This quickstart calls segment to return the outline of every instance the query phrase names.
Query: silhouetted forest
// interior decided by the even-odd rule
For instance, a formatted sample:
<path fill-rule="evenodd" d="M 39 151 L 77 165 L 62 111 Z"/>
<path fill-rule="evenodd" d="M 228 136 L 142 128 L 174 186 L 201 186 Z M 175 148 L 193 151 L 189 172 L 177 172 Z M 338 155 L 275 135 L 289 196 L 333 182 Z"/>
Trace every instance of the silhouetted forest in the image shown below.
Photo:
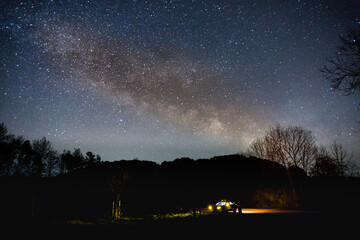
<path fill-rule="evenodd" d="M 9 133 L 6 126 L 2 123 L 0 123 L 0 176 L 28 176 L 39 177 L 44 176 L 49 177 L 67 173 L 80 168 L 86 167 L 101 161 L 101 157 L 89 151 L 84 156 L 79 148 L 74 149 L 73 152 L 64 149 L 62 154 L 53 149 L 51 142 L 44 137 L 40 139 L 33 140 L 32 142 L 26 140 L 21 136 L 15 136 Z"/>
<path fill-rule="evenodd" d="M 123 216 L 148 216 L 152 214 L 176 213 L 203 209 L 209 202 L 215 202 L 223 198 L 231 199 L 245 207 L 320 209 L 330 211 L 336 206 L 353 208 L 352 210 L 359 209 L 358 203 L 360 199 L 360 179 L 356 178 L 334 177 L 310 178 L 300 169 L 295 167 L 290 169 L 292 181 L 291 185 L 285 168 L 279 164 L 266 160 L 238 155 L 229 155 L 205 159 L 194 160 L 186 158 L 178 159 L 160 164 L 154 162 L 134 160 L 129 161 L 101 162 L 92 165 L 57 177 L 3 177 L 0 181 L 2 192 L 1 205 L 2 217 L 43 218 L 100 218 L 109 217 L 117 219 Z M 294 187 L 296 194 L 293 194 L 292 187 Z"/>
<path fill-rule="evenodd" d="M 209 204 L 225 198 L 234 201 L 243 207 L 297 209 L 332 211 L 335 207 L 347 208 L 357 212 L 360 208 L 360 178 L 335 175 L 308 176 L 302 168 L 295 166 L 286 167 L 276 162 L 238 154 L 195 160 L 188 158 L 180 158 L 173 161 L 165 161 L 160 164 L 151 161 L 125 160 L 110 162 L 102 162 L 100 157 L 88 152 L 84 157 L 78 148 L 72 152 L 64 150 L 62 154 L 56 153 L 46 139 L 35 140 L 31 143 L 15 137 L 6 133 L 1 135 L 1 153 L 2 175 L 0 179 L 1 198 L 0 207 L 1 219 L 97 219 L 104 218 L 119 219 L 123 216 L 138 216 L 145 217 L 157 214 L 191 212 L 198 213 Z M 57 159 L 52 166 L 52 158 Z"/>

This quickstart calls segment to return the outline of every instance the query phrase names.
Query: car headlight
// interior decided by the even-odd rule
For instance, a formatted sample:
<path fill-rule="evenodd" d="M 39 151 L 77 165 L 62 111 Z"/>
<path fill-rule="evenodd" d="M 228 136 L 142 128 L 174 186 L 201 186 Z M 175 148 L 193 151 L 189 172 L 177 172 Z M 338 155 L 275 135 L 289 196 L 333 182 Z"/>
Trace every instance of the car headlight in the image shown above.
<path fill-rule="evenodd" d="M 217 206 L 217 209 L 220 210 L 221 208 L 221 206 Z"/>
<path fill-rule="evenodd" d="M 208 208 L 210 210 L 212 210 L 213 209 L 211 205 L 209 205 Z"/>

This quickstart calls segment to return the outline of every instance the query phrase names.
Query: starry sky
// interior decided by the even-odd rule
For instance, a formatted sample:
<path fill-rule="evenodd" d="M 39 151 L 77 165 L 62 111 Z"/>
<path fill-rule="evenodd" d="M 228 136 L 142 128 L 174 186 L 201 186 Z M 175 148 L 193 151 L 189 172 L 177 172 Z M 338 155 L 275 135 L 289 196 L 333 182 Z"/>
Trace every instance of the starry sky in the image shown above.
<path fill-rule="evenodd" d="M 360 1 L 314 0 L 281 1 L 277 0 L 243 1 L 111 1 L 85 1 L 81 0 L 35 1 L 0 1 L 0 121 L 5 123 L 11 133 L 30 139 L 47 137 L 57 150 L 80 148 L 83 152 L 92 151 L 106 160 L 130 159 L 137 158 L 160 162 L 180 157 L 203 158 L 246 151 L 251 141 L 262 135 L 270 125 L 278 123 L 282 125 L 298 125 L 312 131 L 318 144 L 328 144 L 335 140 L 343 144 L 354 153 L 354 160 L 360 161 L 359 95 L 345 96 L 340 92 L 331 90 L 329 82 L 324 79 L 318 69 L 326 62 L 326 58 L 335 56 L 339 42 L 338 35 L 360 25 Z"/>

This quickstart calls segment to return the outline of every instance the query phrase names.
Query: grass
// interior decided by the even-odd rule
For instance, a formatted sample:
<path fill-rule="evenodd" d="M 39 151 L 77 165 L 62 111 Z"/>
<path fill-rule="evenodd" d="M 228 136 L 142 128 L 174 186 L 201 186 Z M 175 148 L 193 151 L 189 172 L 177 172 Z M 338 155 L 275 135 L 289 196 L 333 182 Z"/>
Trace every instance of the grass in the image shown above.
<path fill-rule="evenodd" d="M 143 217 L 139 217 L 123 216 L 118 219 L 109 218 L 87 219 L 89 220 L 77 219 L 73 219 L 65 221 L 56 221 L 55 224 L 81 225 L 100 225 L 123 224 L 135 224 L 152 221 L 170 220 L 172 219 L 174 220 L 179 219 L 190 218 L 194 218 L 194 212 L 190 211 L 186 212 L 176 213 L 156 214 L 155 214 Z M 197 217 L 201 215 L 208 215 L 208 213 L 201 212 L 196 210 L 195 215 Z"/>

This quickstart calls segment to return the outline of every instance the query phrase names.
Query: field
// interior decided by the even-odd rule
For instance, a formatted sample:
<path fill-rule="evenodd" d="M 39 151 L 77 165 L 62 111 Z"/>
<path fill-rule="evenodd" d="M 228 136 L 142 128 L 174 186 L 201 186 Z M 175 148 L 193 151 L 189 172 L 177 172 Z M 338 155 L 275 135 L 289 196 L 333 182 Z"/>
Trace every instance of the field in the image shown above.
<path fill-rule="evenodd" d="M 79 237 L 83 238 L 94 237 L 110 238 L 110 236 L 118 237 L 145 238 L 163 237 L 170 238 L 197 238 L 212 237 L 240 238 L 245 237 L 249 239 L 280 238 L 310 239 L 317 238 L 326 239 L 324 238 L 359 239 L 360 233 L 357 227 L 357 216 L 350 212 L 342 212 L 341 209 L 334 209 L 334 212 L 278 212 L 246 213 L 239 215 L 222 215 L 206 214 L 195 217 L 191 216 L 165 217 L 161 219 L 125 219 L 117 221 L 83 221 L 78 220 L 63 222 L 45 222 L 23 221 L 18 225 L 11 225 L 15 228 L 21 225 L 22 232 L 16 231 L 12 234 L 22 234 L 26 231 L 29 236 L 39 236 L 44 234 L 44 230 L 49 231 L 59 237 Z M 6 228 L 10 231 L 11 228 Z"/>

